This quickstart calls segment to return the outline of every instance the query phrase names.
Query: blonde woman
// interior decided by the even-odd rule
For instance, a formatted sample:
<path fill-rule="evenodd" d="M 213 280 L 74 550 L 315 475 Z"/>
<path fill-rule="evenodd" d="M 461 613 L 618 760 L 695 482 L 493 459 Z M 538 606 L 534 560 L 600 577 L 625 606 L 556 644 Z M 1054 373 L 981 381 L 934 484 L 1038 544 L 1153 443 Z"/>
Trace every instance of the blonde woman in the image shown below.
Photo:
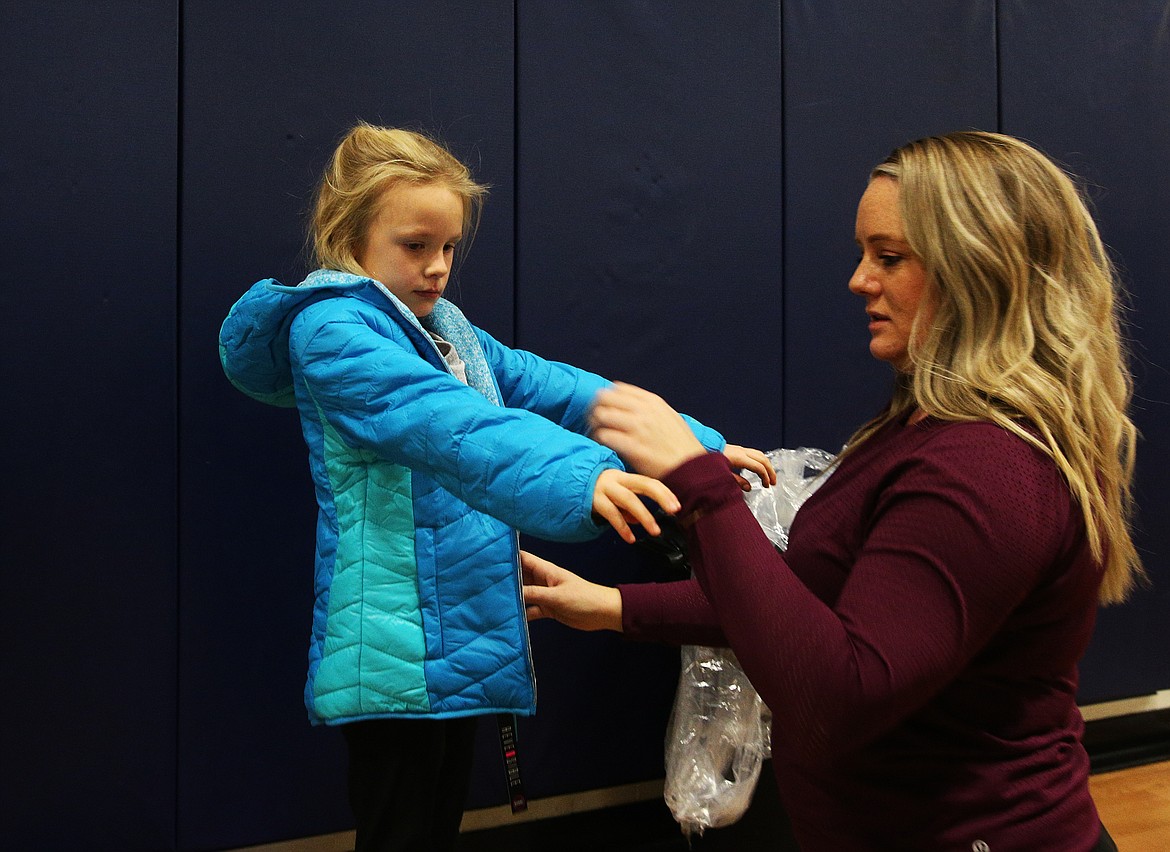
<path fill-rule="evenodd" d="M 640 496 L 672 513 L 678 502 L 660 482 L 625 470 L 615 453 L 585 436 L 593 394 L 608 383 L 599 376 L 504 346 L 470 322 L 443 297 L 459 247 L 469 241 L 485 192 L 463 164 L 433 139 L 411 131 L 360 124 L 343 137 L 320 183 L 312 233 L 318 269 L 296 288 L 267 279 L 256 284 L 234 305 L 220 333 L 221 356 L 226 374 L 239 389 L 263 402 L 298 407 L 319 508 L 315 570 L 315 599 L 305 700 L 312 723 L 341 726 L 349 751 L 349 794 L 357 825 L 357 851 L 448 850 L 456 843 L 470 772 L 477 716 L 534 713 L 535 685 L 521 595 L 516 529 L 547 539 L 574 541 L 597 536 L 604 518 L 629 542 L 633 523 L 656 535 L 659 528 Z M 762 453 L 726 444 L 718 433 L 693 422 L 697 441 L 765 477 L 772 474 Z"/>
<path fill-rule="evenodd" d="M 656 586 L 600 587 L 529 554 L 524 557 L 529 618 L 552 617 L 582 629 L 620 629 L 633 639 L 730 644 L 773 713 L 774 771 L 803 852 L 892 849 L 1080 852 L 1114 849 L 1090 799 L 1082 719 L 1076 706 L 1077 664 L 1089 641 L 1098 604 L 1122 601 L 1141 572 L 1128 527 L 1135 430 L 1127 415 L 1131 387 L 1119 334 L 1115 276 L 1085 204 L 1068 176 L 1032 147 L 1000 134 L 965 132 L 910 142 L 875 169 L 858 207 L 855 235 L 861 257 L 848 286 L 863 299 L 871 354 L 895 369 L 895 391 L 886 411 L 856 432 L 832 474 L 796 515 L 787 552 L 777 555 L 746 508 L 724 460 L 702 451 L 665 401 L 628 385 L 602 392 L 592 414 L 595 437 L 617 450 L 634 470 L 662 479 L 680 499 L 696 581 Z"/>

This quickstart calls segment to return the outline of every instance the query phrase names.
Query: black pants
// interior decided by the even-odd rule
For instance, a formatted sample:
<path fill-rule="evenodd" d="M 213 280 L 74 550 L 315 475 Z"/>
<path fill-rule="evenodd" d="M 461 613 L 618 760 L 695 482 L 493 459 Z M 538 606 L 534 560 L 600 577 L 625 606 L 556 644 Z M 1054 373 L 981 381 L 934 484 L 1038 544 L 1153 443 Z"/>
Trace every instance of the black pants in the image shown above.
<path fill-rule="evenodd" d="M 1102 824 L 1097 844 L 1093 848 L 1092 852 L 1118 852 L 1118 848 L 1106 829 Z"/>
<path fill-rule="evenodd" d="M 356 852 L 448 852 L 455 849 L 470 778 L 475 739 L 476 717 L 445 720 L 373 720 L 342 725 L 349 753 L 348 787 L 350 804 L 356 820 Z"/>

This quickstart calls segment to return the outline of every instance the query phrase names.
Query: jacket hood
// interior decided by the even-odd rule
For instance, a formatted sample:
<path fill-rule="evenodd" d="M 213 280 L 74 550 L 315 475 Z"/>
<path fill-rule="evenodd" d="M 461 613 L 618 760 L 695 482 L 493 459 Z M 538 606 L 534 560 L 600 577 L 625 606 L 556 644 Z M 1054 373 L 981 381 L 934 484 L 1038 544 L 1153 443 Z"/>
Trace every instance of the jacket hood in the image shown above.
<path fill-rule="evenodd" d="M 264 279 L 253 285 L 232 307 L 220 330 L 219 343 L 220 360 L 227 377 L 236 388 L 260 402 L 283 407 L 295 407 L 292 370 L 289 354 L 289 332 L 292 321 L 301 310 L 317 301 L 334 296 L 363 291 L 377 287 L 371 279 L 343 272 L 319 270 L 309 275 L 298 287 L 287 286 L 274 279 Z"/>

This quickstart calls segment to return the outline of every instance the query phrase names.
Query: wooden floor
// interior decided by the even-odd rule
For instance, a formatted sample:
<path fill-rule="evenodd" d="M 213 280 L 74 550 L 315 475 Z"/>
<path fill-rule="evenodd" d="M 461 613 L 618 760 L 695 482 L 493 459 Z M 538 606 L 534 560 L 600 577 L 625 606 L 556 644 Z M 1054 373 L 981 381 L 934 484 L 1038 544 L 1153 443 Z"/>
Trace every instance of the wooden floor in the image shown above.
<path fill-rule="evenodd" d="M 1108 828 L 1120 852 L 1170 852 L 1170 760 L 1113 771 L 1100 772 L 1091 776 L 1090 787 L 1103 822 Z M 594 842 L 583 835 L 575 845 L 573 830 L 563 823 L 567 819 L 589 819 L 587 814 L 540 821 L 507 829 L 464 834 L 460 848 L 473 852 L 540 852 L 604 848 L 604 843 Z M 708 833 L 690 847 L 690 852 L 726 852 L 748 848 L 781 852 L 795 848 L 793 844 L 776 846 L 775 837 L 785 833 L 772 824 L 759 820 L 752 824 L 752 809 L 740 824 Z M 687 852 L 688 846 L 664 806 L 654 809 L 658 821 L 632 820 L 631 825 L 646 823 L 644 843 L 625 829 L 620 832 L 630 843 L 609 846 L 615 850 L 637 850 L 641 852 Z M 353 835 L 352 831 L 332 835 L 238 849 L 234 852 L 350 852 L 353 848 Z M 761 784 L 766 785 L 771 776 L 770 772 L 761 777 Z M 607 833 L 613 828 L 614 817 L 608 820 Z M 720 841 L 719 832 L 727 832 L 726 842 Z M 528 834 L 519 833 L 525 828 L 529 829 Z M 506 839 L 501 833 L 511 831 Z"/>
<path fill-rule="evenodd" d="M 1119 852 L 1168 852 L 1170 848 L 1170 761 L 1093 775 L 1090 779 L 1090 788 L 1102 820 L 1117 844 Z"/>

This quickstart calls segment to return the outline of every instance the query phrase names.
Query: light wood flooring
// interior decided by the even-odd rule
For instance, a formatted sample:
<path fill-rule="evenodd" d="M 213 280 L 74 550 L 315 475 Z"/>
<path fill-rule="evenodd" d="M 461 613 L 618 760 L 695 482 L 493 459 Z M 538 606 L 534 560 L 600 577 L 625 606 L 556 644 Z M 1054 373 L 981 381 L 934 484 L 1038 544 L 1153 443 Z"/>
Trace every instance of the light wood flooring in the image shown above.
<path fill-rule="evenodd" d="M 1170 761 L 1092 775 L 1090 779 L 1090 788 L 1102 819 L 1116 843 L 1120 852 L 1170 852 Z"/>
<path fill-rule="evenodd" d="M 1170 852 L 1170 760 L 1124 769 L 1098 773 L 1090 777 L 1090 787 L 1102 819 L 1116 842 L 1120 852 Z M 234 852 L 348 852 L 353 849 L 353 832 L 342 832 L 338 834 L 252 847 Z M 662 836 L 670 838 L 672 843 L 646 844 L 645 850 L 667 849 L 672 850 L 687 848 L 670 818 L 663 809 L 661 814 Z M 538 838 L 525 844 L 491 845 L 492 850 L 509 849 L 524 852 L 534 849 L 563 848 L 565 839 L 561 837 L 554 844 L 543 846 Z M 470 837 L 465 835 L 465 843 L 480 834 L 473 831 Z M 471 844 L 473 849 L 485 849 L 489 846 Z M 709 833 L 703 840 L 713 839 Z"/>

